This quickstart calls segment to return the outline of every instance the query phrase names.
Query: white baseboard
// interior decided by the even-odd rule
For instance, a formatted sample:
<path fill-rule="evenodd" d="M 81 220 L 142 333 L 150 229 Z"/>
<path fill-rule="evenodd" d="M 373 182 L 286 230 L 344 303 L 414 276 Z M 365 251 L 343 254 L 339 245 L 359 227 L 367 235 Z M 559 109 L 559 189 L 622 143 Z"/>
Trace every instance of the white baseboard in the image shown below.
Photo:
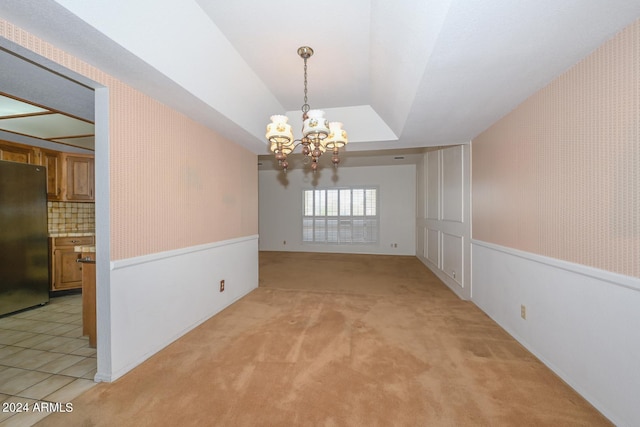
<path fill-rule="evenodd" d="M 461 299 L 466 300 L 468 299 L 464 292 L 464 290 L 457 281 L 456 281 L 448 275 L 436 265 L 427 258 L 422 256 L 418 255 L 418 259 L 432 272 L 453 292 Z"/>

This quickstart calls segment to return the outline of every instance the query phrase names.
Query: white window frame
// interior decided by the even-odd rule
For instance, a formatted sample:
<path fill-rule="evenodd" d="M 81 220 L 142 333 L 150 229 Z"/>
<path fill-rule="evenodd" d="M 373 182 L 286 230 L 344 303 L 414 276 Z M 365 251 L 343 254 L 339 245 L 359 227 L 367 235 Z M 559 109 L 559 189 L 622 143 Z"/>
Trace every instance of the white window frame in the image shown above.
<path fill-rule="evenodd" d="M 302 194 L 302 244 L 325 244 L 329 245 L 376 244 L 379 238 L 379 188 L 374 186 L 356 186 L 352 187 L 303 189 Z"/>

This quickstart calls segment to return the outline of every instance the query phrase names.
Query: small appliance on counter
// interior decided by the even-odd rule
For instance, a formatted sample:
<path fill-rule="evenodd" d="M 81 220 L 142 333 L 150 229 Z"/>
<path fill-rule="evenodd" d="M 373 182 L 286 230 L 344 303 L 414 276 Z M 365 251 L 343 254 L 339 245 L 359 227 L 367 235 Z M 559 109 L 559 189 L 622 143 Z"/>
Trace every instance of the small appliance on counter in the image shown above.
<path fill-rule="evenodd" d="M 3 315 L 49 302 L 49 261 L 46 184 L 46 168 L 41 166 L 0 160 L 0 315 Z"/>

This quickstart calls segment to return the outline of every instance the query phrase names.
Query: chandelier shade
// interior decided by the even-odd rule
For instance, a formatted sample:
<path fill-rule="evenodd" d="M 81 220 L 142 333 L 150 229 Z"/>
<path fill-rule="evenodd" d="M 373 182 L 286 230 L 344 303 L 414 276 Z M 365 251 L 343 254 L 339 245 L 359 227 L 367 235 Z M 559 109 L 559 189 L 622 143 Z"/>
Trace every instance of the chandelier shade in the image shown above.
<path fill-rule="evenodd" d="M 324 111 L 320 110 L 311 110 L 307 113 L 308 117 L 303 121 L 302 136 L 312 141 L 322 141 L 329 135 L 329 124 L 328 120 L 324 118 Z"/>
<path fill-rule="evenodd" d="M 343 124 L 339 122 L 329 122 L 325 117 L 324 110 L 311 110 L 307 98 L 307 59 L 313 55 L 314 50 L 306 45 L 298 49 L 298 54 L 304 61 L 304 103 L 302 107 L 302 137 L 295 140 L 291 128 L 288 122 L 288 117 L 284 115 L 271 115 L 271 123 L 267 124 L 266 138 L 270 144 L 270 148 L 282 168 L 286 173 L 288 166 L 287 155 L 293 152 L 298 145 L 302 145 L 302 153 L 305 157 L 305 163 L 311 162 L 311 169 L 315 172 L 318 167 L 318 159 L 328 149 L 332 150 L 332 162 L 336 168 L 339 162 L 339 149 L 344 147 L 348 142 L 347 133 L 342 128 Z"/>
<path fill-rule="evenodd" d="M 329 127 L 330 131 L 328 137 L 324 141 L 325 145 L 328 149 L 341 148 L 345 146 L 348 142 L 347 133 L 346 131 L 342 129 L 343 124 L 340 122 L 330 122 Z"/>
<path fill-rule="evenodd" d="M 280 144 L 287 145 L 292 144 L 294 139 L 291 127 L 288 123 L 288 117 L 284 115 L 273 115 L 271 118 L 271 123 L 267 125 L 266 137 L 272 145 L 275 144 Z"/>

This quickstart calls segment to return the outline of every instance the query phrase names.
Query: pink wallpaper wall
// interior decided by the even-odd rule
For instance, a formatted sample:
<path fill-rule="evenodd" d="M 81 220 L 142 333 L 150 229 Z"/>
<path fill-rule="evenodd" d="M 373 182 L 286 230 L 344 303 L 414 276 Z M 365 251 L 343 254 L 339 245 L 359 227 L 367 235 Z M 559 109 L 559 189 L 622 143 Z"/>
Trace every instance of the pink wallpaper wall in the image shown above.
<path fill-rule="evenodd" d="M 216 134 L 212 131 L 91 66 L 0 18 L 0 35 L 97 82 L 108 87 L 110 91 L 110 155 L 111 261 L 239 237 L 258 234 L 258 185 L 256 155 Z"/>
<path fill-rule="evenodd" d="M 117 259 L 229 239 L 258 233 L 257 176 L 257 157 L 245 149 L 218 136 L 212 131 L 146 96 L 120 84 L 110 92 L 111 106 L 111 175 L 112 237 L 113 255 Z"/>
<path fill-rule="evenodd" d="M 640 21 L 637 21 L 517 108 L 472 141 L 472 221 L 473 238 L 484 241 L 640 278 Z"/>

